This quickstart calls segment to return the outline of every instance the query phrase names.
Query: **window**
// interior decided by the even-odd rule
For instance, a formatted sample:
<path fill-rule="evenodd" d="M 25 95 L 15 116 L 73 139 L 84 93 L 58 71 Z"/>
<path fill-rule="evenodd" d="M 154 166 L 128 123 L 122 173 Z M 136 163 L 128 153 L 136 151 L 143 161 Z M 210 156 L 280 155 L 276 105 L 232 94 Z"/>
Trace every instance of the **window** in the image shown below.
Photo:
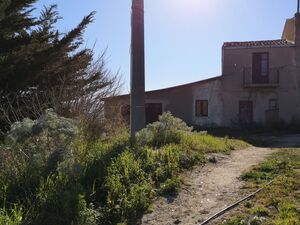
<path fill-rule="evenodd" d="M 260 53 L 261 59 L 261 76 L 268 76 L 269 70 L 269 57 L 268 53 L 262 53 L 261 55 Z"/>
<path fill-rule="evenodd" d="M 254 83 L 267 83 L 269 79 L 269 53 L 253 53 L 253 60 L 252 64 L 253 80 Z"/>
<path fill-rule="evenodd" d="M 196 117 L 207 117 L 208 115 L 208 100 L 196 100 L 195 109 L 195 113 Z"/>
<path fill-rule="evenodd" d="M 278 108 L 278 100 L 276 99 L 270 99 L 269 102 L 269 110 L 277 110 Z"/>

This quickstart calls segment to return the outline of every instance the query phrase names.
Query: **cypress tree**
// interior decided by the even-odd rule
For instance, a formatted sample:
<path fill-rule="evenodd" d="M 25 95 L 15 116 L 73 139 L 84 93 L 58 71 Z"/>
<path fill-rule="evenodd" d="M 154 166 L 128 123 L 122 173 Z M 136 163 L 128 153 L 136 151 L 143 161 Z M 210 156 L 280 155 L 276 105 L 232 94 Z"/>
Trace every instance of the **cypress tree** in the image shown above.
<path fill-rule="evenodd" d="M 86 28 L 94 19 L 95 11 L 83 18 L 81 22 L 67 33 L 63 33 L 56 29 L 55 25 L 60 18 L 57 9 L 56 5 L 45 7 L 38 18 L 32 17 L 33 6 L 38 0 L 3 0 L 0 5 L 0 84 L 1 104 L 2 114 L 5 119 L 9 118 L 12 122 L 26 116 L 31 117 L 35 116 L 33 112 L 36 108 L 37 103 L 42 108 L 52 107 L 63 113 L 70 114 L 72 110 L 74 111 L 75 104 L 80 105 L 86 99 L 95 103 L 113 91 L 113 87 L 116 83 L 115 77 L 110 77 L 110 72 L 106 69 L 102 54 L 99 59 L 95 59 L 92 49 L 82 47 L 84 42 L 83 38 L 83 34 Z M 4 112 L 8 108 L 12 111 L 18 107 L 18 117 L 15 112 L 10 113 Z M 29 106 L 28 101 L 33 102 L 32 95 L 38 102 L 33 106 Z M 84 111 L 90 111 L 92 107 L 89 108 Z"/>

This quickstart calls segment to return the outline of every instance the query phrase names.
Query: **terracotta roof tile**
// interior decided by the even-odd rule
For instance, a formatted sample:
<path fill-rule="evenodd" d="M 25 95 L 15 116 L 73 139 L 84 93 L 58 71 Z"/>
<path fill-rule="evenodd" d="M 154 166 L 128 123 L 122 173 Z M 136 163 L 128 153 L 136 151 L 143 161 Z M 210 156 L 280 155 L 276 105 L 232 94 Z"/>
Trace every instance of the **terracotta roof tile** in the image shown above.
<path fill-rule="evenodd" d="M 294 46 L 294 43 L 288 41 L 284 39 L 281 39 L 277 40 L 271 40 L 255 41 L 237 42 L 225 42 L 223 45 L 224 48 L 237 47 L 250 47 L 248 48 L 255 47 L 287 47 Z"/>

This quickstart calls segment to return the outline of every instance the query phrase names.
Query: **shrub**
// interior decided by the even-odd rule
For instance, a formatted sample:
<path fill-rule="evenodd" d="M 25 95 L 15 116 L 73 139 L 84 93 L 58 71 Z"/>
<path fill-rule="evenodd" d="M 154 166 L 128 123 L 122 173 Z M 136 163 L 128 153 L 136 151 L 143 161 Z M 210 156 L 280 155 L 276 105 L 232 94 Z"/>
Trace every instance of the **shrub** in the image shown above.
<path fill-rule="evenodd" d="M 73 121 L 59 116 L 49 109 L 42 117 L 36 120 L 25 119 L 21 122 L 14 124 L 6 137 L 6 146 L 0 148 L 2 159 L 1 157 L 0 186 L 0 202 L 7 199 L 10 203 L 0 216 L 14 220 L 12 203 L 18 203 L 17 208 L 22 214 L 22 224 L 90 225 L 103 224 L 103 225 L 120 223 L 129 224 L 135 224 L 139 217 L 150 205 L 153 198 L 158 195 L 173 194 L 177 192 L 180 185 L 179 172 L 183 169 L 187 169 L 204 160 L 204 151 L 228 151 L 232 146 L 229 140 L 225 141 L 217 139 L 205 133 L 192 133 L 192 128 L 187 126 L 182 120 L 173 117 L 170 113 L 166 113 L 161 116 L 159 121 L 152 124 L 137 134 L 135 142 L 131 142 L 127 133 L 108 139 L 100 138 L 96 140 L 90 138 L 79 130 Z M 24 211 L 20 211 L 21 207 Z"/>
<path fill-rule="evenodd" d="M 45 147 L 51 147 L 58 144 L 63 145 L 67 145 L 77 136 L 78 132 L 78 128 L 71 119 L 64 118 L 59 116 L 50 109 L 48 109 L 41 117 L 34 121 L 30 119 L 26 118 L 21 122 L 17 122 L 12 125 L 10 130 L 7 134 L 5 140 L 6 144 L 12 145 L 18 143 L 23 143 L 28 139 L 32 140 L 34 137 L 37 142 L 45 141 L 49 145 Z"/>
<path fill-rule="evenodd" d="M 88 205 L 87 204 L 85 199 L 83 195 L 79 195 L 79 199 L 77 209 L 78 207 L 78 220 L 77 225 L 96 225 L 100 224 L 98 223 L 101 216 L 100 212 L 94 208 L 94 206 L 92 203 Z"/>
<path fill-rule="evenodd" d="M 0 173 L 1 184 L 6 186 L 5 198 L 10 202 L 17 202 L 23 204 L 25 209 L 29 211 L 25 213 L 31 221 L 35 214 L 37 219 L 53 221 L 54 220 L 44 218 L 50 217 L 56 219 L 54 211 L 61 209 L 59 213 L 66 213 L 65 218 L 73 218 L 68 216 L 73 208 L 68 205 L 71 201 L 72 193 L 62 192 L 64 186 L 62 184 L 54 190 L 54 187 L 58 186 L 59 181 L 54 179 L 59 173 L 63 177 L 67 177 L 67 181 L 80 176 L 80 166 L 76 164 L 76 160 L 73 153 L 74 147 L 74 143 L 79 134 L 79 130 L 73 121 L 59 116 L 51 110 L 47 110 L 44 115 L 36 120 L 25 119 L 21 122 L 14 123 L 5 138 L 5 145 L 1 151 L 6 157 L 0 159 L 0 164 L 3 169 Z M 58 204 L 58 199 L 64 199 L 63 204 Z M 61 220 L 57 220 L 54 224 L 59 224 Z M 0 196 L 2 201 L 4 201 L 4 197 Z M 32 198 L 37 200 L 31 202 Z M 64 209 L 70 208 L 68 212 Z M 8 211 L 13 209 L 7 208 Z M 77 200 L 75 198 L 73 203 Z M 64 205 L 65 202 L 68 206 Z"/>
<path fill-rule="evenodd" d="M 148 208 L 151 202 L 151 199 L 154 194 L 152 187 L 152 183 L 150 177 L 142 170 L 141 161 L 135 157 L 134 153 L 128 150 L 123 153 L 109 166 L 107 178 L 105 184 L 107 191 L 107 198 L 106 213 L 108 213 L 107 217 L 112 221 L 119 222 L 123 222 L 129 219 L 134 219 L 138 217 L 140 213 L 141 213 Z"/>
<path fill-rule="evenodd" d="M 96 210 L 94 208 L 93 204 L 87 204 L 84 194 L 84 190 L 82 186 L 78 183 L 71 180 L 66 176 L 61 174 L 49 176 L 47 179 L 42 180 L 34 202 L 30 204 L 33 208 L 30 212 L 29 218 L 26 218 L 31 220 L 33 225 L 47 224 L 52 225 L 52 224 L 63 225 L 96 225 L 100 217 L 100 213 Z"/>
<path fill-rule="evenodd" d="M 185 122 L 178 118 L 173 117 L 171 113 L 170 112 L 166 112 L 159 116 L 159 121 L 155 122 L 151 124 L 147 125 L 147 127 L 136 134 L 136 138 L 138 143 L 142 144 L 146 144 L 150 145 L 154 147 L 160 147 L 167 144 L 174 143 L 179 143 L 180 141 L 182 131 L 183 132 L 190 132 L 194 129 L 192 127 L 188 127 Z"/>
<path fill-rule="evenodd" d="M 5 150 L 16 156 L 13 158 L 16 164 L 23 164 L 27 163 L 32 165 L 35 169 L 44 167 L 51 171 L 56 170 L 59 163 L 63 163 L 64 160 L 69 160 L 63 164 L 73 164 L 72 160 L 73 160 L 71 148 L 71 145 L 79 134 L 78 128 L 72 120 L 60 117 L 51 110 L 47 110 L 46 113 L 36 120 L 25 119 L 21 122 L 17 122 L 13 124 L 5 139 L 5 143 L 10 146 Z M 70 165 L 62 165 L 59 167 L 62 171 L 70 167 Z"/>
<path fill-rule="evenodd" d="M 159 191 L 160 195 L 170 195 L 177 194 L 178 191 L 181 183 L 181 179 L 178 177 L 173 177 L 169 179 L 168 179 L 163 183 L 160 186 Z"/>

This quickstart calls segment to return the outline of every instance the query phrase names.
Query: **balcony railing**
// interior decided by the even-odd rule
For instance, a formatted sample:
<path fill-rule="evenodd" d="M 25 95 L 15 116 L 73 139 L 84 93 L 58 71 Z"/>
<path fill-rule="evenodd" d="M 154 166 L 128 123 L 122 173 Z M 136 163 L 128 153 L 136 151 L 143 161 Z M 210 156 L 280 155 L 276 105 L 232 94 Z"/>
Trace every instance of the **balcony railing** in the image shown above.
<path fill-rule="evenodd" d="M 252 67 L 248 67 L 243 69 L 243 83 L 244 87 L 250 88 L 252 87 L 257 88 L 261 87 L 262 88 L 275 88 L 279 86 L 280 69 L 278 68 L 270 68 L 267 75 L 264 76 L 260 75 L 259 76 L 253 73 L 253 69 Z"/>

